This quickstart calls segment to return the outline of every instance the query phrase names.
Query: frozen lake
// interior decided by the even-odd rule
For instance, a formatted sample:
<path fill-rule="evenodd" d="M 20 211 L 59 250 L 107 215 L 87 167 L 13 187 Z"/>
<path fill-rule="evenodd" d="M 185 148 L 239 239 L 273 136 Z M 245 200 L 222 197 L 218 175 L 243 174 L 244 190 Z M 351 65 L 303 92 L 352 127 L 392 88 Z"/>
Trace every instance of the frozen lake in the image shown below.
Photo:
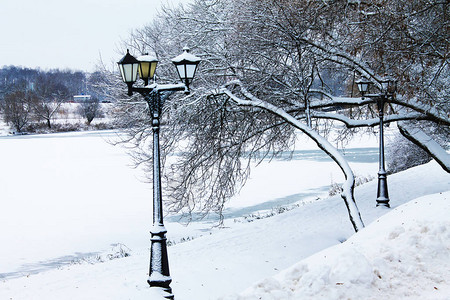
<path fill-rule="evenodd" d="M 132 249 L 145 249 L 149 247 L 149 230 L 152 218 L 151 214 L 152 198 L 151 184 L 146 183 L 142 170 L 131 168 L 131 160 L 122 147 L 112 145 L 106 142 L 115 137 L 114 131 L 73 133 L 30 136 L 1 137 L 0 176 L 1 203 L 0 220 L 0 278 L 17 277 L 75 262 L 81 258 L 109 251 L 113 244 L 121 243 Z M 339 168 L 319 150 L 296 150 L 289 161 L 290 153 L 254 168 L 246 185 L 229 203 L 224 214 L 226 219 L 233 219 L 307 201 L 326 196 L 331 182 L 342 182 L 343 178 Z M 356 174 L 363 176 L 376 176 L 378 155 L 377 148 L 346 148 L 345 154 Z M 175 222 L 179 216 L 170 216 L 165 218 L 169 240 L 177 241 L 187 236 L 196 236 L 210 230 L 218 218 L 212 216 L 205 220 L 192 223 L 186 227 Z"/>

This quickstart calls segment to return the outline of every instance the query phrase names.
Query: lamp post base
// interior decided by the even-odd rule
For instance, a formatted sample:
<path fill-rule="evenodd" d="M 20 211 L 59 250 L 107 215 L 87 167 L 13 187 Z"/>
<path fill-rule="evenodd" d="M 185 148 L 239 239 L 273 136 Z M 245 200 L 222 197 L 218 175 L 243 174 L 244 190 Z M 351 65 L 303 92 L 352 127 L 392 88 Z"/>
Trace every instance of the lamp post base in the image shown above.
<path fill-rule="evenodd" d="M 376 201 L 377 202 L 376 207 L 381 207 L 390 208 L 389 199 L 383 198 L 377 198 Z"/>
<path fill-rule="evenodd" d="M 387 176 L 386 172 L 383 170 L 378 173 L 378 187 L 377 196 L 376 203 L 377 201 L 376 207 L 381 207 L 390 208 L 389 201 L 387 181 Z"/>
<path fill-rule="evenodd" d="M 174 299 L 170 285 L 172 281 L 169 270 L 166 239 L 165 233 L 167 232 L 163 224 L 158 224 L 153 226 L 151 232 L 150 230 L 151 236 L 150 263 L 149 276 L 147 281 L 151 288 L 158 288 L 164 292 L 164 297 L 168 299 Z"/>

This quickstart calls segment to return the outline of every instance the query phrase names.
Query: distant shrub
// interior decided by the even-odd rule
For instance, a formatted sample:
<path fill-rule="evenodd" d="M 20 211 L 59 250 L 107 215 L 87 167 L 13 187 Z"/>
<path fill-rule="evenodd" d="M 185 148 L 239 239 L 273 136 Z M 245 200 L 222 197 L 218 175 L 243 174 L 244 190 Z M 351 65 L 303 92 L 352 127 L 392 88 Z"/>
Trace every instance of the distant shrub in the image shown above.
<path fill-rule="evenodd" d="M 53 124 L 51 129 L 48 128 L 46 124 L 42 123 L 35 123 L 27 127 L 27 132 L 31 133 L 42 134 L 48 133 L 63 132 L 69 132 L 78 131 L 82 130 L 82 124 L 78 123 L 57 123 Z"/>
<path fill-rule="evenodd" d="M 328 193 L 330 197 L 338 194 L 342 193 L 343 190 L 342 189 L 341 184 L 334 182 L 332 182 L 330 186 L 330 189 Z"/>
<path fill-rule="evenodd" d="M 376 177 L 369 175 L 367 177 L 358 175 L 356 176 L 355 177 L 355 187 L 359 186 L 363 184 L 373 180 Z M 329 194 L 330 197 L 338 194 L 342 193 L 343 190 L 342 189 L 341 184 L 340 184 L 333 182 L 332 182 L 330 187 Z"/>
<path fill-rule="evenodd" d="M 95 123 L 92 125 L 91 123 L 91 127 L 96 130 L 106 130 L 113 129 L 115 128 L 113 124 L 101 122 L 102 123 Z"/>

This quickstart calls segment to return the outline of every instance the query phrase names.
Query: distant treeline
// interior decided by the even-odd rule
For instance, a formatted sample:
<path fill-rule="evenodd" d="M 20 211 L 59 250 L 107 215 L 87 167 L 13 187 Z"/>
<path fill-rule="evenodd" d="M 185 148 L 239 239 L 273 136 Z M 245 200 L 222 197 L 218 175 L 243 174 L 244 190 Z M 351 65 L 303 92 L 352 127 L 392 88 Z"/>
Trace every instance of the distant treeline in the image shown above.
<path fill-rule="evenodd" d="M 60 108 L 62 103 L 73 101 L 75 95 L 89 95 L 89 97 L 77 97 L 77 99 L 85 99 L 80 103 L 79 114 L 87 120 L 88 126 L 94 118 L 102 115 L 99 105 L 100 102 L 110 102 L 105 96 L 98 92 L 97 87 L 103 78 L 100 72 L 86 73 L 80 71 L 60 70 L 53 70 L 45 71 L 38 69 L 31 69 L 12 66 L 0 68 L 0 112 L 5 122 L 11 126 L 15 132 L 34 132 L 43 124 L 49 130 L 55 130 L 53 122 Z"/>
<path fill-rule="evenodd" d="M 59 97 L 58 101 L 72 101 L 74 95 L 90 95 L 100 101 L 107 101 L 102 94 L 96 92 L 95 86 L 102 77 L 100 72 L 88 73 L 77 71 L 55 69 L 46 71 L 38 69 L 34 69 L 11 66 L 7 66 L 0 69 L 0 100 L 9 93 L 16 91 L 32 91 L 48 101 L 54 101 L 55 96 Z"/>

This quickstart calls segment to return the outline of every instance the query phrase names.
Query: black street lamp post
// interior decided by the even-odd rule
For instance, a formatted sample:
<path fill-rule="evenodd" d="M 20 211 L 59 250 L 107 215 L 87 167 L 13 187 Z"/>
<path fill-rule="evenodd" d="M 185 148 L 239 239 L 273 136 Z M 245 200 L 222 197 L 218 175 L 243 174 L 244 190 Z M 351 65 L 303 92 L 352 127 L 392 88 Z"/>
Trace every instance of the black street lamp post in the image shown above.
<path fill-rule="evenodd" d="M 383 122 L 384 112 L 384 104 L 386 100 L 386 95 L 382 94 L 377 99 L 377 106 L 379 114 L 379 168 L 378 177 L 377 200 L 376 198 L 377 203 L 376 206 L 382 206 L 388 208 L 390 207 L 389 202 L 388 188 L 387 181 L 387 174 L 385 169 L 384 150 L 384 126 Z"/>
<path fill-rule="evenodd" d="M 392 98 L 396 88 L 396 83 L 394 79 L 389 77 L 381 81 L 381 93 L 377 94 L 365 94 L 368 92 L 369 86 L 372 82 L 364 78 L 357 81 L 358 88 L 363 97 L 375 98 L 377 104 L 379 119 L 379 161 L 378 184 L 376 203 L 377 207 L 381 206 L 382 207 L 390 208 L 388 191 L 387 178 L 387 174 L 385 169 L 384 148 L 384 126 L 383 122 L 384 114 L 384 106 L 387 101 Z"/>
<path fill-rule="evenodd" d="M 128 95 L 131 96 L 133 92 L 137 92 L 143 96 L 149 107 L 152 120 L 153 142 L 153 225 L 151 229 L 151 246 L 149 276 L 147 281 L 151 288 L 157 288 L 161 289 L 165 292 L 165 297 L 169 299 L 174 299 L 170 285 L 172 280 L 170 276 L 167 251 L 166 236 L 167 231 L 164 226 L 161 183 L 160 164 L 160 152 L 159 141 L 160 119 L 163 103 L 161 94 L 172 93 L 178 91 L 184 91 L 187 95 L 189 92 L 189 85 L 193 79 L 200 60 L 201 59 L 189 53 L 189 49 L 185 47 L 183 53 L 172 60 L 176 67 L 182 83 L 174 84 L 159 84 L 153 83 L 148 86 L 148 82 L 154 78 L 157 63 L 157 59 L 148 55 L 141 56 L 137 59 L 130 54 L 128 50 L 126 55 L 118 62 L 123 81 L 128 85 Z M 132 87 L 133 83 L 137 81 L 138 70 L 140 78 L 144 80 L 145 87 Z"/>

